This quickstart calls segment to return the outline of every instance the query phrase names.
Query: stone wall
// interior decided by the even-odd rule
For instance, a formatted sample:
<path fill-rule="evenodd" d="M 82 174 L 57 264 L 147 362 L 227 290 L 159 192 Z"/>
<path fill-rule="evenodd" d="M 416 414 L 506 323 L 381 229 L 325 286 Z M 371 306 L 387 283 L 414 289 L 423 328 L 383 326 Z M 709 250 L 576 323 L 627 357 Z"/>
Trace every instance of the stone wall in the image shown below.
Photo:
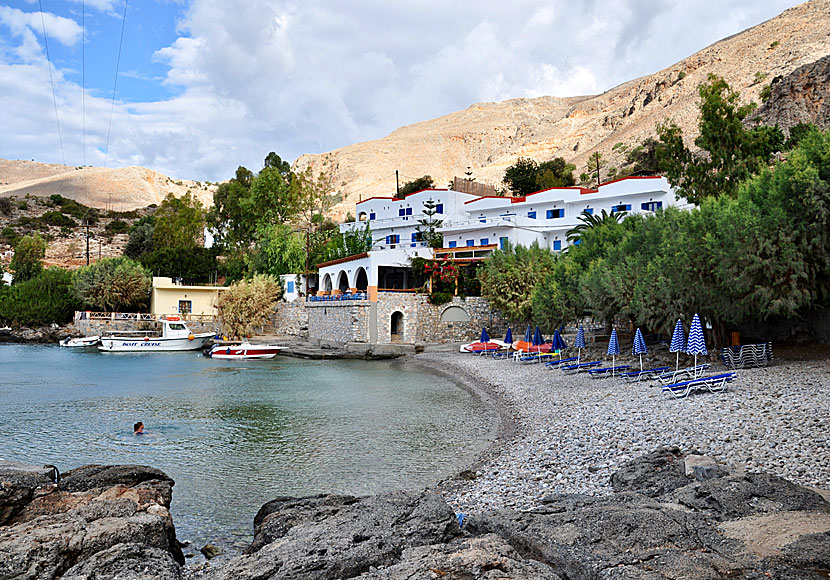
<path fill-rule="evenodd" d="M 309 337 L 309 311 L 306 305 L 307 303 L 302 300 L 298 300 L 291 302 L 279 302 L 274 312 L 269 321 L 269 325 L 265 330 L 270 334 L 295 337 L 306 341 Z"/>
<path fill-rule="evenodd" d="M 308 339 L 321 344 L 340 345 L 350 342 L 369 343 L 369 329 L 370 311 L 372 303 L 368 301 L 333 301 L 331 302 L 310 302 L 305 305 L 308 312 Z"/>

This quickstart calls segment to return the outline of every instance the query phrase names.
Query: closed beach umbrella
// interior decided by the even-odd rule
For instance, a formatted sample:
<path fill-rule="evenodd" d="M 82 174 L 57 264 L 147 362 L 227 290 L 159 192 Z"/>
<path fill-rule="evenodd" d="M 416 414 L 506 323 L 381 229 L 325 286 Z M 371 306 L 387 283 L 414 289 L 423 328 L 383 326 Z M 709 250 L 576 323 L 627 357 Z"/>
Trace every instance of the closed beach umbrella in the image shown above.
<path fill-rule="evenodd" d="M 483 327 L 480 340 L 481 343 L 486 343 L 490 341 L 490 338 L 486 330 L 487 329 Z"/>
<path fill-rule="evenodd" d="M 686 347 L 686 338 L 681 319 L 678 319 L 673 333 L 670 345 L 670 352 L 676 352 L 676 372 L 679 368 L 679 353 L 684 351 Z"/>
<path fill-rule="evenodd" d="M 532 344 L 534 346 L 538 346 L 542 345 L 544 341 L 542 335 L 540 328 L 536 325 L 535 330 L 535 331 L 533 335 Z"/>
<path fill-rule="evenodd" d="M 511 345 L 513 341 L 512 332 L 511 328 L 508 328 L 505 338 L 505 342 L 507 345 Z"/>
<path fill-rule="evenodd" d="M 648 351 L 640 328 L 637 328 L 633 344 L 632 354 L 639 355 L 640 359 L 640 363 L 641 371 L 643 370 L 642 358 L 642 354 L 646 354 Z"/>
<path fill-rule="evenodd" d="M 562 350 L 568 348 L 564 340 L 561 336 L 558 329 L 554 333 L 552 340 L 552 348 L 558 351 L 561 360 L 561 356 Z"/>
<path fill-rule="evenodd" d="M 531 343 L 533 339 L 533 335 L 530 326 L 528 326 L 523 340 L 529 344 Z"/>
<path fill-rule="evenodd" d="M 698 314 L 696 313 L 693 318 L 690 329 L 686 351 L 687 354 L 693 354 L 695 358 L 694 361 L 694 366 L 697 367 L 697 354 L 707 355 L 708 353 L 705 343 L 705 339 Z M 695 376 L 697 376 L 697 371 L 695 371 Z"/>
<path fill-rule="evenodd" d="M 609 342 L 607 354 L 612 356 L 612 367 L 616 366 L 615 363 L 615 356 L 620 354 L 620 349 L 616 329 L 613 329 Z M 614 375 L 614 371 L 612 369 L 612 376 Z"/>
<path fill-rule="evenodd" d="M 585 343 L 584 329 L 580 324 L 574 344 L 574 347 L 578 348 L 578 360 L 577 364 L 579 364 L 581 359 L 581 348 L 585 348 L 586 344 Z"/>

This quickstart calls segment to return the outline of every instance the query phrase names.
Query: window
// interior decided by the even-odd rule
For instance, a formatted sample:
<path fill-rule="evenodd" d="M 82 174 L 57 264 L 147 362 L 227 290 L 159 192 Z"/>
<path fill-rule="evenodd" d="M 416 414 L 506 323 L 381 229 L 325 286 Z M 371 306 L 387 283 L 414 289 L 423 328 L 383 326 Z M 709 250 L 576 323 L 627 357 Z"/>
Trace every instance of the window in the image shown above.
<path fill-rule="evenodd" d="M 286 283 L 286 293 L 291 294 L 293 294 L 295 290 L 295 282 L 289 279 Z"/>
<path fill-rule="evenodd" d="M 612 207 L 612 211 L 617 212 L 629 211 L 631 210 L 631 206 L 629 203 L 628 205 L 624 204 L 620 204 Z"/>
<path fill-rule="evenodd" d="M 370 212 L 369 216 L 369 220 L 375 220 L 376 218 L 376 214 L 374 212 Z"/>
<path fill-rule="evenodd" d="M 584 211 L 585 213 L 589 215 L 593 215 L 594 211 L 594 209 L 592 208 L 586 208 Z"/>
<path fill-rule="evenodd" d="M 480 245 L 482 246 L 489 245 L 489 238 L 481 238 L 480 241 Z"/>
<path fill-rule="evenodd" d="M 479 218 L 479 222 L 482 223 L 486 223 L 486 217 L 484 216 L 480 216 Z"/>
<path fill-rule="evenodd" d="M 641 209 L 645 211 L 649 211 L 654 212 L 662 208 L 662 201 L 655 202 L 651 202 L 641 203 Z"/>
<path fill-rule="evenodd" d="M 527 213 L 527 217 L 531 219 L 536 219 L 536 211 L 528 211 Z"/>
<path fill-rule="evenodd" d="M 574 241 L 574 245 L 581 245 L 581 240 L 582 239 L 578 238 Z"/>
<path fill-rule="evenodd" d="M 509 241 L 509 237 L 500 237 L 499 240 L 499 248 L 501 249 L 505 249 Z"/>
<path fill-rule="evenodd" d="M 400 235 L 394 234 L 386 236 L 386 243 L 389 244 L 398 244 L 400 241 Z"/>
<path fill-rule="evenodd" d="M 470 240 L 466 240 L 466 245 L 467 247 L 471 247 L 475 246 L 475 240 L 473 239 L 468 239 Z"/>
<path fill-rule="evenodd" d="M 410 216 L 411 216 L 413 211 L 411 207 L 407 207 L 405 211 L 405 215 Z"/>
<path fill-rule="evenodd" d="M 405 210 L 404 208 L 400 208 L 399 211 L 399 216 L 404 216 L 405 214 Z"/>
<path fill-rule="evenodd" d="M 546 218 L 548 219 L 563 218 L 564 216 L 564 209 L 555 209 L 551 210 L 547 210 L 546 213 Z"/>
<path fill-rule="evenodd" d="M 561 240 L 555 240 L 553 243 L 553 250 L 556 251 L 561 251 Z"/>
<path fill-rule="evenodd" d="M 411 247 L 416 247 L 416 242 L 420 241 L 419 240 L 419 233 L 414 231 L 411 235 Z"/>
<path fill-rule="evenodd" d="M 178 305 L 179 313 L 184 314 L 189 314 L 192 310 L 192 300 L 179 300 Z M 171 329 L 172 327 L 174 325 L 171 325 Z"/>
<path fill-rule="evenodd" d="M 451 248 L 456 248 L 457 246 L 457 242 L 455 241 L 449 241 L 448 243 L 448 247 Z"/>
<path fill-rule="evenodd" d="M 435 212 L 438 214 L 443 214 L 443 204 L 437 204 L 435 207 Z"/>

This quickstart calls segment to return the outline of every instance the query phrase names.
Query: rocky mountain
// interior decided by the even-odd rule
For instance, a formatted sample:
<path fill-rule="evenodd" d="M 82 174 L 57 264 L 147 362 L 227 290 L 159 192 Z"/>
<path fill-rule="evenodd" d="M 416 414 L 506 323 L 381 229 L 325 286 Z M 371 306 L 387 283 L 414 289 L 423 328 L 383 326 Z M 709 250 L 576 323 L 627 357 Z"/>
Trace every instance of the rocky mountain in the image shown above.
<path fill-rule="evenodd" d="M 110 168 L 88 167 L 68 167 L 63 165 L 38 163 L 33 161 L 16 161 L 0 159 L 0 197 L 14 197 L 21 199 L 27 195 L 39 197 L 48 197 L 56 193 L 91 207 L 116 211 L 129 211 L 160 203 L 169 192 L 178 197 L 188 192 L 207 205 L 211 205 L 216 184 L 174 180 L 156 171 L 142 167 Z"/>
<path fill-rule="evenodd" d="M 609 167 L 620 165 L 626 149 L 635 147 L 654 134 L 656 124 L 671 116 L 689 137 L 697 135 L 697 88 L 711 73 L 721 76 L 748 101 L 760 102 L 759 92 L 773 80 L 783 77 L 830 54 L 830 0 L 811 0 L 788 10 L 770 20 L 722 40 L 665 69 L 625 83 L 599 95 L 568 98 L 546 97 L 474 104 L 465 110 L 400 128 L 384 138 L 345 147 L 324 154 L 301 156 L 294 164 L 299 170 L 311 165 L 316 172 L 328 165 L 335 185 L 344 195 L 344 201 L 334 210 L 341 215 L 353 210 L 357 200 L 375 195 L 389 195 L 394 187 L 394 170 L 409 178 L 430 174 L 441 187 L 471 166 L 476 181 L 500 185 L 504 170 L 522 156 L 544 161 L 559 155 L 577 166 L 577 173 L 583 172 L 590 153 L 600 150 Z M 816 82 L 812 94 L 826 95 L 828 84 Z M 773 123 L 778 120 L 771 111 Z"/>
<path fill-rule="evenodd" d="M 774 78 L 770 84 L 771 90 L 769 99 L 756 111 L 752 118 L 764 124 L 778 124 L 786 129 L 801 123 L 813 123 L 823 130 L 830 128 L 830 95 L 827 90 L 830 85 L 830 54 L 814 62 L 800 67 L 788 75 Z"/>

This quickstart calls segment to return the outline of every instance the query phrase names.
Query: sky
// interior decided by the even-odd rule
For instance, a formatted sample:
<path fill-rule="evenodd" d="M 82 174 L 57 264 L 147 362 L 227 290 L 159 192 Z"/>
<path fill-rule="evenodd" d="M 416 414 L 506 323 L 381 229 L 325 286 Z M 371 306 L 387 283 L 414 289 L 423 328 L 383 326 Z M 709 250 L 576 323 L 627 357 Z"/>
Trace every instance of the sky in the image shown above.
<path fill-rule="evenodd" d="M 560 97 L 600 93 L 626 81 L 661 70 L 720 39 L 760 23 L 799 3 L 793 0 L 476 0 L 420 0 L 416 1 L 334 0 L 0 0 L 0 158 L 107 167 L 146 166 L 178 179 L 220 181 L 232 177 L 239 164 L 258 172 L 270 150 L 287 160 L 385 136 L 400 126 L 445 115 L 479 102 L 548 95 Z"/>

